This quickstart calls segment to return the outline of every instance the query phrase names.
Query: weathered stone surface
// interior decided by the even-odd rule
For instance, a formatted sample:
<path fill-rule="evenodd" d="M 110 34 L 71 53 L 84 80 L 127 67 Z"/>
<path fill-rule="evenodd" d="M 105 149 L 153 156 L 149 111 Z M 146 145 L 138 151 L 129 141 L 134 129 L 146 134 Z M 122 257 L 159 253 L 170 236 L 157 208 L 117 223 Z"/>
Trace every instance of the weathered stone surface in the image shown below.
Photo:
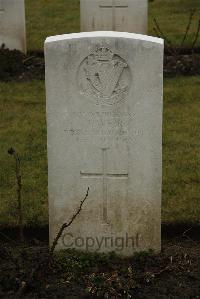
<path fill-rule="evenodd" d="M 88 33 L 64 35 L 47 38 L 45 43 L 48 145 L 49 210 L 50 216 L 50 242 L 51 244 L 61 225 L 69 220 L 79 206 L 80 202 L 84 197 L 88 186 L 90 187 L 89 195 L 80 214 L 66 232 L 60 241 L 58 248 L 76 247 L 83 250 L 114 251 L 118 252 L 122 255 L 130 255 L 134 252 L 149 249 L 160 250 L 161 240 L 160 228 L 161 224 L 160 211 L 161 199 L 162 155 L 162 109 L 163 43 L 161 39 L 129 33 L 107 32 Z"/>
<path fill-rule="evenodd" d="M 0 46 L 5 45 L 5 47 L 11 49 L 11 50 L 16 49 L 21 51 L 25 53 L 26 51 L 26 43 L 25 20 L 25 13 L 24 0 L 0 0 Z"/>
<path fill-rule="evenodd" d="M 122 32 L 130 32 L 143 34 L 147 34 L 147 28 L 148 0 L 80 0 L 81 16 L 81 31 L 96 31 L 101 30 L 103 31 L 110 30 Z"/>

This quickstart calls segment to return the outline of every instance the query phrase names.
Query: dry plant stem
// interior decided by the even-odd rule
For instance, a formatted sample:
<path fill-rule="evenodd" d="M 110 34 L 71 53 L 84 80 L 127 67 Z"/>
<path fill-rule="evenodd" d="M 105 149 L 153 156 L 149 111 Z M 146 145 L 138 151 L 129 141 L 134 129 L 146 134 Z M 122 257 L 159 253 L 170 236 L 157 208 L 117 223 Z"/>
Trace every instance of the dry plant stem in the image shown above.
<path fill-rule="evenodd" d="M 172 46 L 172 44 L 170 40 L 165 36 L 158 23 L 155 17 L 154 20 L 154 21 L 156 28 L 160 35 L 166 42 L 171 48 Z"/>
<path fill-rule="evenodd" d="M 174 52 L 173 48 L 168 45 L 168 48 L 167 48 L 170 54 L 173 55 L 176 53 Z M 162 38 L 163 38 L 159 33 L 157 29 L 154 27 L 153 29 L 157 37 Z"/>
<path fill-rule="evenodd" d="M 24 240 L 23 223 L 23 218 L 22 205 L 21 192 L 22 188 L 21 163 L 20 158 L 17 152 L 12 148 L 11 147 L 8 151 L 9 154 L 14 156 L 15 162 L 15 169 L 17 184 L 17 196 L 18 206 L 19 224 L 19 233 L 20 241 L 23 242 Z"/>
<path fill-rule="evenodd" d="M 50 250 L 50 256 L 51 258 L 53 254 L 60 238 L 61 238 L 63 231 L 72 224 L 75 219 L 80 213 L 82 209 L 82 207 L 89 194 L 89 188 L 88 186 L 87 192 L 84 199 L 82 200 L 78 209 L 74 215 L 73 215 L 71 219 L 68 223 L 64 223 L 61 227 L 59 231 L 54 240 Z"/>
<path fill-rule="evenodd" d="M 186 238 L 190 241 L 191 241 L 195 244 L 197 244 L 194 240 L 187 235 L 187 233 L 191 230 L 193 229 L 191 228 L 187 229 L 187 230 L 183 232 L 182 237 Z"/>
<path fill-rule="evenodd" d="M 191 26 L 192 21 L 195 11 L 192 11 L 189 18 L 188 24 L 186 28 L 186 30 L 181 43 L 180 46 L 180 48 L 182 48 L 184 44 L 186 39 Z"/>
<path fill-rule="evenodd" d="M 168 47 L 169 52 L 174 55 L 176 56 L 176 55 L 180 54 L 180 52 L 183 47 L 188 35 L 189 30 L 190 30 L 193 17 L 195 13 L 195 11 L 192 11 L 190 14 L 188 23 L 186 28 L 185 33 L 182 40 L 180 45 L 179 50 L 176 51 L 176 50 L 172 45 L 171 41 L 165 36 L 158 23 L 156 19 L 157 18 L 154 18 L 154 22 L 156 27 L 153 28 L 154 31 L 157 36 L 163 38 L 165 41 Z M 199 19 L 196 33 L 191 47 L 191 50 L 193 50 L 195 46 L 199 36 L 200 30 L 200 19 Z"/>
<path fill-rule="evenodd" d="M 200 30 L 200 18 L 199 20 L 197 30 L 195 37 L 193 42 L 191 50 L 192 49 L 193 50 L 198 39 Z"/>
<path fill-rule="evenodd" d="M 65 228 L 69 227 L 70 226 L 81 211 L 82 209 L 82 207 L 89 194 L 89 188 L 88 186 L 87 192 L 84 198 L 81 202 L 79 207 L 76 212 L 68 223 L 64 223 L 61 227 L 53 242 L 52 246 L 51 246 L 48 258 L 48 264 L 46 260 L 40 262 L 33 271 L 32 271 L 28 280 L 19 290 L 16 295 L 16 298 L 22 298 L 22 297 L 26 290 L 28 286 L 30 286 L 33 282 L 35 275 L 37 275 L 37 276 L 42 272 L 48 269 L 50 269 L 50 264 L 51 266 L 52 259 L 54 252 L 59 240 L 60 239 Z"/>

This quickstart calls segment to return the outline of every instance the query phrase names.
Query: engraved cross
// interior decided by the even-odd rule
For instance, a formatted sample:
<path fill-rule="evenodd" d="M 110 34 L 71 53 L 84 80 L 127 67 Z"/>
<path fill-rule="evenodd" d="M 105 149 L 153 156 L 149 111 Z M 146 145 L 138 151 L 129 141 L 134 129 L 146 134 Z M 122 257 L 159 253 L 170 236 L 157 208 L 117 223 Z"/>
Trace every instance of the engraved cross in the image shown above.
<path fill-rule="evenodd" d="M 119 8 L 128 8 L 128 4 L 116 4 L 115 1 L 117 0 L 112 0 L 112 3 L 109 5 L 104 4 L 100 5 L 99 6 L 99 7 L 104 9 L 108 8 L 112 9 L 112 30 L 115 31 L 116 29 L 116 9 Z"/>
<path fill-rule="evenodd" d="M 107 210 L 108 194 L 108 179 L 127 179 L 128 177 L 128 173 L 109 173 L 108 169 L 107 168 L 107 160 L 108 162 L 107 155 L 107 151 L 110 149 L 108 148 L 102 148 L 102 172 L 100 173 L 93 173 L 85 172 L 81 171 L 80 173 L 82 178 L 92 178 L 96 179 L 98 178 L 102 179 L 103 195 L 103 202 L 102 217 L 104 222 L 108 224 L 108 214 Z"/>

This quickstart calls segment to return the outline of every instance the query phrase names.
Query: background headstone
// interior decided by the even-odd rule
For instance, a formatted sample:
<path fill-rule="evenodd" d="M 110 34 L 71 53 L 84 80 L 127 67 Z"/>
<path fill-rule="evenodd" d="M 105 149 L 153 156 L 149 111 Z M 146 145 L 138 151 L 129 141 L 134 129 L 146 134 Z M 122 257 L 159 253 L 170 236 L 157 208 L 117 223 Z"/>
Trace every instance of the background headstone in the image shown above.
<path fill-rule="evenodd" d="M 109 30 L 123 32 L 130 32 L 143 34 L 147 34 L 147 28 L 148 0 L 81 0 L 80 3 L 81 13 L 80 11 L 81 19 L 81 31 L 105 31 Z"/>
<path fill-rule="evenodd" d="M 16 49 L 21 51 L 25 53 L 26 51 L 26 41 L 25 18 L 25 11 L 24 0 L 0 0 L 0 46 L 5 45 L 5 47 L 11 49 L 11 50 Z"/>
<path fill-rule="evenodd" d="M 45 43 L 48 144 L 49 209 L 50 217 L 50 243 L 54 239 L 61 225 L 69 220 L 78 208 L 81 201 L 84 197 L 88 186 L 90 187 L 89 195 L 80 214 L 60 241 L 58 248 L 75 247 L 83 250 L 116 251 L 123 255 L 130 255 L 136 251 L 152 249 L 159 252 L 161 243 L 160 225 L 162 161 L 162 137 L 163 43 L 161 39 L 128 33 L 108 32 L 95 32 L 89 33 L 62 35 L 48 38 Z"/>

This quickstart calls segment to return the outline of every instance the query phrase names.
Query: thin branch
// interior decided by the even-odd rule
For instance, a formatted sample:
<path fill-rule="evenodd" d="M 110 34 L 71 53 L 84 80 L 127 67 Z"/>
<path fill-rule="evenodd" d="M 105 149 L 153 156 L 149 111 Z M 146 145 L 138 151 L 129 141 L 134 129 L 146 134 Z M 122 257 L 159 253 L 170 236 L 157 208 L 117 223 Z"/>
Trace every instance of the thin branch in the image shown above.
<path fill-rule="evenodd" d="M 62 235 L 64 230 L 72 224 L 75 219 L 80 213 L 82 209 L 82 207 L 89 194 L 89 188 L 88 186 L 87 192 L 84 199 L 82 200 L 78 209 L 74 215 L 73 215 L 71 219 L 68 223 L 64 223 L 61 227 L 59 231 L 54 240 L 50 250 L 50 256 L 51 258 L 53 254 L 58 243 L 58 242 Z"/>
<path fill-rule="evenodd" d="M 190 29 L 193 17 L 195 13 L 195 11 L 192 11 L 190 14 L 190 15 L 187 27 L 186 26 L 186 30 L 181 43 L 180 46 L 180 48 L 182 48 L 188 35 L 188 33 Z"/>
<path fill-rule="evenodd" d="M 166 44 L 168 47 L 169 52 L 173 55 L 177 55 L 176 51 L 172 44 L 172 43 L 163 32 L 160 27 L 155 17 L 153 20 L 156 27 L 154 27 L 154 31 L 158 37 L 160 37 L 164 39 Z"/>
<path fill-rule="evenodd" d="M 158 31 L 157 28 L 154 27 L 153 29 L 155 33 L 155 35 L 159 38 L 161 38 L 161 36 Z M 173 47 L 172 49 L 169 45 L 168 50 L 171 55 L 174 55 Z"/>
<path fill-rule="evenodd" d="M 21 167 L 21 163 L 20 158 L 17 152 L 12 148 L 11 147 L 8 151 L 8 154 L 13 155 L 15 160 L 15 169 L 17 184 L 17 195 L 18 207 L 19 225 L 19 233 L 20 241 L 23 242 L 24 240 L 23 224 L 23 220 L 22 203 L 21 194 L 22 186 L 22 182 Z"/>
<path fill-rule="evenodd" d="M 34 56 L 29 56 L 31 57 L 27 57 L 27 58 L 23 60 L 23 64 L 24 64 L 28 61 L 33 59 L 34 58 L 36 57 Z"/>
<path fill-rule="evenodd" d="M 188 228 L 190 229 L 185 230 L 182 235 L 184 238 L 186 236 L 187 237 L 186 233 L 192 229 L 193 228 Z"/>
<path fill-rule="evenodd" d="M 3 233 L 0 231 L 0 235 L 2 236 L 8 241 L 16 245 L 18 243 L 12 239 L 11 238 L 7 236 Z"/>
<path fill-rule="evenodd" d="M 60 229 L 50 249 L 48 257 L 41 260 L 39 264 L 37 264 L 36 268 L 31 271 L 29 279 L 25 282 L 24 283 L 17 293 L 16 296 L 16 298 L 22 298 L 22 295 L 26 292 L 27 288 L 31 286 L 36 277 L 40 277 L 42 272 L 42 276 L 44 276 L 47 270 L 48 271 L 49 271 L 52 260 L 53 254 L 60 238 L 61 237 L 64 230 L 66 228 L 70 226 L 81 211 L 82 209 L 82 207 L 89 194 L 89 188 L 88 186 L 87 192 L 84 199 L 81 202 L 79 207 L 76 212 L 68 223 L 64 223 Z"/>
<path fill-rule="evenodd" d="M 197 31 L 192 45 L 191 50 L 193 50 L 196 43 L 198 39 L 200 30 L 200 20 L 199 18 L 198 24 Z"/>
<path fill-rule="evenodd" d="M 192 230 L 192 228 L 188 228 L 190 229 L 185 230 L 182 235 L 182 237 L 188 238 L 187 239 L 195 244 L 197 244 L 194 240 L 187 235 L 188 232 Z"/>
<path fill-rule="evenodd" d="M 156 26 L 157 31 L 160 33 L 160 37 L 161 37 L 165 40 L 168 45 L 172 46 L 172 44 L 170 40 L 165 36 L 158 23 L 155 17 L 154 19 L 153 19 Z"/>
<path fill-rule="evenodd" d="M 161 36 L 157 29 L 157 28 L 154 27 L 153 29 L 157 37 L 161 38 Z"/>

